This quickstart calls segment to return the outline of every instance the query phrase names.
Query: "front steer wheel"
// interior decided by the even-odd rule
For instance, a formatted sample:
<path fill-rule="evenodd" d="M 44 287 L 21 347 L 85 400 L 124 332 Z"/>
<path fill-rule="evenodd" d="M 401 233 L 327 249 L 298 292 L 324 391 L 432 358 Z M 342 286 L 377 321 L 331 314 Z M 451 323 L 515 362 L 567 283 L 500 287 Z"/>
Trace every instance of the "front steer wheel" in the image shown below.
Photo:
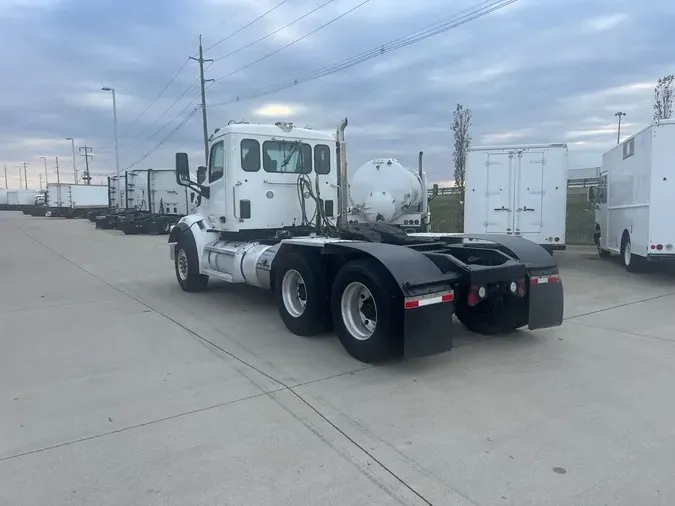
<path fill-rule="evenodd" d="M 199 262 L 197 250 L 194 238 L 191 233 L 187 232 L 181 235 L 175 247 L 175 271 L 178 282 L 182 289 L 187 292 L 196 292 L 204 290 L 208 283 L 209 277 L 199 273 Z"/>
<path fill-rule="evenodd" d="M 275 269 L 274 291 L 279 313 L 286 327 L 295 335 L 306 337 L 315 335 L 329 330 L 331 324 L 329 315 L 325 277 L 319 263 L 312 258 L 292 252 L 284 255 L 278 259 Z"/>
<path fill-rule="evenodd" d="M 343 266 L 335 278 L 331 293 L 331 308 L 336 333 L 347 352 L 356 359 L 366 363 L 380 362 L 403 355 L 403 303 L 400 291 L 390 274 L 376 261 L 369 259 L 351 261 Z"/>

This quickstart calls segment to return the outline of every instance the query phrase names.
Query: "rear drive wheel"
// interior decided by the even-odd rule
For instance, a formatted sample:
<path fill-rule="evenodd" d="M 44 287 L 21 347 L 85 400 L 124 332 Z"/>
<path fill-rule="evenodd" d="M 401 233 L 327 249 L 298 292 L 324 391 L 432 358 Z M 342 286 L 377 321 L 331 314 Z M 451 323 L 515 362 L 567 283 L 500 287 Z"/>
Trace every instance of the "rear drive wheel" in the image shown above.
<path fill-rule="evenodd" d="M 331 292 L 331 307 L 336 333 L 347 352 L 356 359 L 366 363 L 380 362 L 401 355 L 403 342 L 403 304 L 400 296 L 396 295 L 398 288 L 391 277 L 378 262 L 368 259 L 352 261 L 343 266 L 335 278 Z"/>
<path fill-rule="evenodd" d="M 327 290 L 324 275 L 317 260 L 313 260 L 297 253 L 293 252 L 284 255 L 276 261 L 274 291 L 279 313 L 286 327 L 294 334 L 305 337 L 315 335 L 329 330 L 330 323 L 327 300 Z"/>
<path fill-rule="evenodd" d="M 178 282 L 182 289 L 187 292 L 195 292 L 204 290 L 208 283 L 209 277 L 199 273 L 199 263 L 197 250 L 194 238 L 189 231 L 183 233 L 175 247 L 175 271 Z"/>
<path fill-rule="evenodd" d="M 643 265 L 642 258 L 632 253 L 632 246 L 630 238 L 627 234 L 623 240 L 622 247 L 622 256 L 625 269 L 629 272 L 641 272 Z"/>
<path fill-rule="evenodd" d="M 501 295 L 488 298 L 471 307 L 467 305 L 465 297 L 457 301 L 455 313 L 460 322 L 470 331 L 484 335 L 494 335 L 512 332 L 528 324 L 528 312 L 527 299 L 514 297 L 509 295 Z"/>

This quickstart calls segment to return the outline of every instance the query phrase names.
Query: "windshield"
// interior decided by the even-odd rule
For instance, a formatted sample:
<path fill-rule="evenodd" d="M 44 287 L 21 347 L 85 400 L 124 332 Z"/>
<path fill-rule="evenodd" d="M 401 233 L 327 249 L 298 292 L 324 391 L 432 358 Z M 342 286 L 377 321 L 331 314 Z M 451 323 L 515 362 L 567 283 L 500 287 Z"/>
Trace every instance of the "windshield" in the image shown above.
<path fill-rule="evenodd" d="M 300 141 L 267 141 L 263 143 L 263 167 L 266 172 L 275 173 L 287 173 L 306 174 L 311 172 L 311 148 L 308 144 L 300 143 Z"/>

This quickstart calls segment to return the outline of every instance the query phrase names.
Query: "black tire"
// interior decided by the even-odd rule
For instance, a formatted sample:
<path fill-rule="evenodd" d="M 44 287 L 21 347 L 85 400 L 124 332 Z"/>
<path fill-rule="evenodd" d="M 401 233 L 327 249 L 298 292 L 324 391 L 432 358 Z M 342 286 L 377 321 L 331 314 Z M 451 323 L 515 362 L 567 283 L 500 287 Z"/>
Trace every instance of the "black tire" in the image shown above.
<path fill-rule="evenodd" d="M 498 335 L 512 332 L 528 324 L 528 298 L 517 298 L 507 295 L 494 298 L 489 298 L 472 307 L 468 306 L 464 297 L 456 302 L 455 314 L 460 321 L 469 331 L 483 335 Z"/>
<path fill-rule="evenodd" d="M 170 231 L 171 224 L 168 219 L 161 219 L 160 224 L 160 228 L 162 236 L 163 235 L 167 235 L 171 232 Z"/>
<path fill-rule="evenodd" d="M 604 259 L 605 258 L 609 258 L 611 254 L 611 252 L 607 250 L 602 249 L 600 244 L 601 235 L 596 230 L 596 234 L 594 236 L 594 241 L 599 257 Z"/>
<path fill-rule="evenodd" d="M 316 335 L 328 331 L 331 325 L 328 301 L 328 290 L 325 275 L 319 260 L 293 252 L 284 254 L 275 261 L 274 294 L 280 316 L 288 330 L 296 335 L 306 337 Z M 294 308 L 292 300 L 287 302 L 292 306 L 288 308 L 284 299 L 284 292 L 292 297 L 292 291 L 291 287 L 295 273 L 299 274 L 301 279 L 295 278 L 300 284 L 297 289 L 300 296 L 305 300 L 304 309 L 299 306 Z M 283 279 L 288 276 L 286 286 Z"/>
<path fill-rule="evenodd" d="M 636 273 L 641 272 L 644 267 L 644 259 L 638 255 L 632 254 L 632 244 L 629 236 L 627 235 L 622 239 L 621 254 L 622 260 L 625 268 L 627 272 Z"/>
<path fill-rule="evenodd" d="M 346 351 L 353 357 L 362 362 L 369 363 L 382 362 L 402 355 L 403 351 L 404 326 L 403 299 L 400 290 L 391 276 L 378 262 L 372 259 L 361 259 L 352 261 L 343 266 L 335 278 L 331 292 L 331 309 L 336 333 Z M 343 315 L 342 295 L 349 299 L 349 288 L 354 283 L 358 283 L 366 287 L 372 296 L 363 302 L 374 303 L 374 313 L 372 305 L 368 309 L 375 317 L 375 327 L 370 336 L 360 338 L 349 330 L 350 325 L 344 321 L 349 318 L 347 311 Z"/>
<path fill-rule="evenodd" d="M 199 273 L 199 262 L 195 240 L 191 233 L 188 230 L 181 235 L 175 247 L 175 273 L 179 284 L 184 291 L 189 292 L 194 292 L 203 291 L 207 286 L 209 277 Z M 182 270 L 179 264 L 184 260 L 187 262 L 185 276 L 181 275 Z"/>

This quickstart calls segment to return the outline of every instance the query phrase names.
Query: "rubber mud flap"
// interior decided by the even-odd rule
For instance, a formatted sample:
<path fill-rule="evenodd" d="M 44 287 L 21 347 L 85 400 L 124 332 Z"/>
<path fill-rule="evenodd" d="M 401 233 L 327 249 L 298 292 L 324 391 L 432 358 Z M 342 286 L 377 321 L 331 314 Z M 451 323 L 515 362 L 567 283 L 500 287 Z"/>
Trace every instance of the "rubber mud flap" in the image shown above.
<path fill-rule="evenodd" d="M 404 310 L 404 341 L 403 354 L 406 359 L 420 357 L 445 352 L 451 350 L 453 346 L 453 321 L 454 305 L 450 302 L 446 302 Z"/>
<path fill-rule="evenodd" d="M 564 298 L 562 281 L 557 270 L 553 271 L 541 272 L 530 272 L 529 295 L 529 319 L 528 328 L 531 330 L 552 327 L 561 325 L 563 321 L 564 302 Z"/>

